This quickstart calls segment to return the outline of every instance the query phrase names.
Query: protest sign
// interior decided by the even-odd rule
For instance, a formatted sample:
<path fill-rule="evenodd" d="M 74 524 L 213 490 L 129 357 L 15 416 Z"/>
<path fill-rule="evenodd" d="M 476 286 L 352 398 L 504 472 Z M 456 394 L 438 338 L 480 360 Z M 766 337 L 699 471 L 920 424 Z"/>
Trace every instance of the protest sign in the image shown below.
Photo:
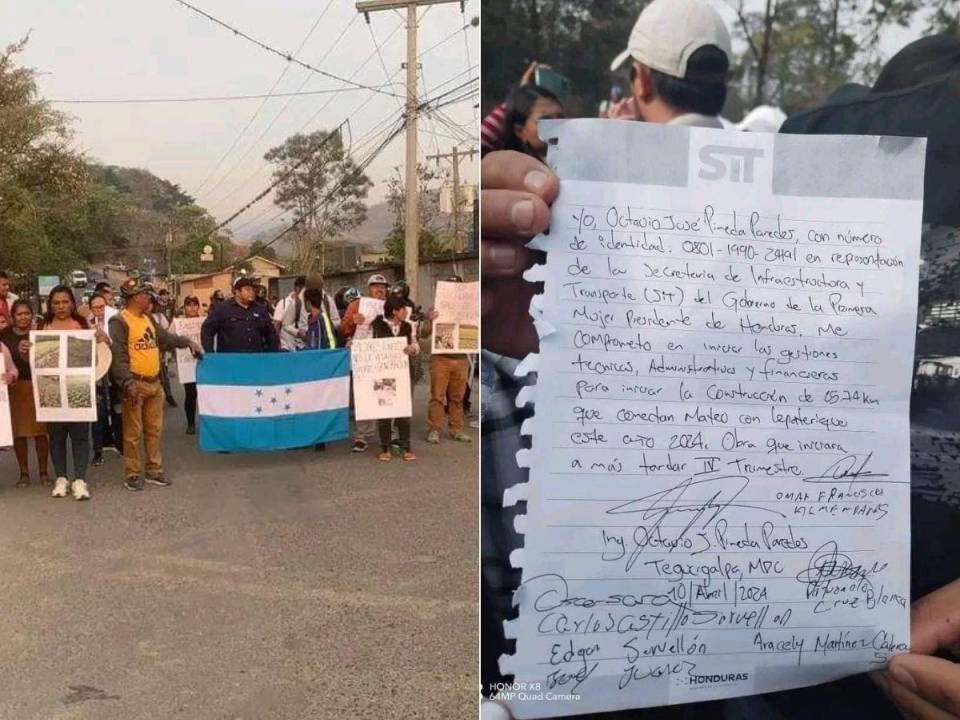
<path fill-rule="evenodd" d="M 545 284 L 532 306 L 540 338 L 539 353 L 524 360 L 518 373 L 537 372 L 537 382 L 517 400 L 535 401 L 535 414 L 523 424 L 532 446 L 517 455 L 530 480 L 505 492 L 505 506 L 526 500 L 523 548 L 510 556 L 522 572 L 517 617 L 504 630 L 516 643 L 516 654 L 500 657 L 501 671 L 534 692 L 501 694 L 515 718 L 549 717 L 691 702 L 784 690 L 878 669 L 910 646 L 910 523 L 909 410 L 916 319 L 925 140 L 912 138 L 772 135 L 622 122 L 577 120 L 540 122 L 563 191 L 551 208 L 550 232 L 529 244 L 547 253 L 546 264 L 527 271 L 526 280 Z"/>
<path fill-rule="evenodd" d="M 405 337 L 355 340 L 351 347 L 351 362 L 353 377 L 353 388 L 356 420 L 364 420 L 412 416 L 412 399 L 409 369 L 409 357 L 404 352 L 407 342 Z"/>
<path fill-rule="evenodd" d="M 197 360 L 189 348 L 176 348 L 177 374 L 179 382 L 183 384 L 196 382 L 196 370 Z M 172 330 L 175 334 L 188 337 L 199 346 L 201 342 L 201 327 L 205 318 L 199 317 L 192 318 L 178 317 L 173 320 Z"/>
<path fill-rule="evenodd" d="M 477 353 L 479 349 L 478 337 L 479 317 L 479 282 L 465 283 L 439 281 L 437 285 L 434 304 L 438 315 L 433 324 L 432 353 Z"/>
<path fill-rule="evenodd" d="M 8 447 L 13 445 L 12 420 L 8 386 L 4 383 L 0 382 L 0 447 Z M 7 373 L 6 362 L 6 358 L 0 353 L 0 375 Z"/>
<path fill-rule="evenodd" d="M 364 322 L 356 327 L 354 339 L 366 339 L 371 337 L 371 323 L 379 316 L 383 314 L 384 300 L 368 297 L 361 297 L 359 300 L 358 313 L 364 317 Z"/>
<path fill-rule="evenodd" d="M 44 301 L 51 291 L 61 282 L 59 276 L 38 276 L 38 293 Z"/>
<path fill-rule="evenodd" d="M 96 372 L 95 331 L 91 330 L 65 331 L 59 330 L 30 331 L 30 362 L 33 379 L 34 397 L 38 422 L 91 422 L 96 420 L 96 402 L 95 379 Z"/>

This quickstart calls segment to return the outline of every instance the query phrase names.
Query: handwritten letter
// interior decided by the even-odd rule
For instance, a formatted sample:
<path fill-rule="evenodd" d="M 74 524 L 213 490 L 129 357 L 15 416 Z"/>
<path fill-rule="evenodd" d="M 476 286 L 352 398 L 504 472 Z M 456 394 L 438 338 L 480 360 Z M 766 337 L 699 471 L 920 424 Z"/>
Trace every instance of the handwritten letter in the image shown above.
<path fill-rule="evenodd" d="M 908 138 L 775 136 L 602 120 L 542 123 L 541 136 L 555 138 L 549 159 L 562 180 L 548 234 L 534 241 L 548 259 L 526 277 L 546 282 L 531 311 L 541 332 L 541 351 L 524 368 L 538 371 L 531 449 L 517 458 L 530 468 L 530 482 L 508 491 L 505 502 L 528 501 L 519 527 L 526 543 L 511 559 L 523 569 L 516 620 L 507 623 L 507 636 L 516 638 L 516 654 L 501 658 L 501 669 L 516 680 L 500 694 L 519 719 L 681 703 L 766 692 L 819 683 L 879 668 L 909 644 L 909 517 L 908 412 L 916 311 L 924 142 Z"/>

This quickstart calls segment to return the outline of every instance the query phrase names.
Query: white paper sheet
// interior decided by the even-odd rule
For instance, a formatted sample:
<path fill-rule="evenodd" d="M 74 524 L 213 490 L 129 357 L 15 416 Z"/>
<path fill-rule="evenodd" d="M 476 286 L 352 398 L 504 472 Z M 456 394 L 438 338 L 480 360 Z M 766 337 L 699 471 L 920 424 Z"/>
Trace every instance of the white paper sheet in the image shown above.
<path fill-rule="evenodd" d="M 8 386 L 4 383 L 0 382 L 0 447 L 9 447 L 13 445 L 12 420 Z M 5 357 L 0 353 L 0 375 L 7 373 Z"/>
<path fill-rule="evenodd" d="M 97 416 L 95 380 L 95 330 L 64 331 L 42 330 L 30 332 L 30 359 L 37 419 L 40 422 L 94 422 Z"/>
<path fill-rule="evenodd" d="M 181 384 L 192 383 L 196 382 L 196 370 L 197 360 L 190 349 L 178 348 L 176 352 L 177 372 L 178 379 Z M 199 345 L 201 344 L 201 330 L 204 319 L 203 317 L 190 318 L 186 317 L 178 317 L 173 319 L 172 330 L 174 334 L 188 337 Z"/>
<path fill-rule="evenodd" d="M 499 694 L 518 719 L 692 702 L 805 686 L 883 667 L 891 655 L 909 649 L 909 400 L 916 316 L 924 141 L 905 138 L 776 136 L 603 120 L 541 123 L 541 136 L 555 138 L 548 160 L 562 178 L 548 233 L 532 243 L 547 252 L 547 264 L 528 271 L 527 280 L 546 282 L 531 310 L 541 336 L 540 354 L 524 361 L 522 372 L 537 371 L 538 383 L 518 403 L 534 402 L 535 416 L 523 426 L 533 445 L 517 461 L 530 468 L 530 482 L 508 490 L 504 503 L 528 502 L 517 524 L 525 545 L 510 558 L 522 571 L 518 619 L 506 623 L 506 636 L 516 638 L 516 654 L 501 657 L 501 670 L 516 680 Z"/>
<path fill-rule="evenodd" d="M 371 337 L 371 323 L 379 316 L 383 314 L 384 300 L 368 297 L 361 297 L 359 301 L 358 311 L 364 318 L 364 323 L 358 325 L 355 330 L 353 339 L 367 339 Z"/>
<path fill-rule="evenodd" d="M 364 420 L 407 417 L 412 417 L 412 394 L 409 371 L 409 358 L 403 351 L 407 344 L 406 338 L 402 337 L 354 340 L 351 346 L 351 366 L 356 420 Z"/>
<path fill-rule="evenodd" d="M 478 282 L 466 283 L 439 281 L 436 286 L 435 305 L 438 315 L 433 324 L 431 351 L 437 353 L 477 353 L 479 349 L 479 286 Z"/>

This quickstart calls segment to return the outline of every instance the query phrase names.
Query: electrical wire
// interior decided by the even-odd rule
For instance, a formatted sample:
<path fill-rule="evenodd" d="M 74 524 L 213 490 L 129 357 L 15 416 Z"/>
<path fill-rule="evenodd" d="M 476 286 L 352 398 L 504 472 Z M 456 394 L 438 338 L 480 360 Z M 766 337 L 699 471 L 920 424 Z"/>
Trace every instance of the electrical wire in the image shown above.
<path fill-rule="evenodd" d="M 198 195 L 237 146 L 267 103 L 266 97 L 256 109 L 230 145 L 214 166 L 205 176 L 193 194 Z M 306 34 L 293 55 L 299 54 L 314 32 L 332 4 L 333 0 L 329 1 Z M 288 62 L 273 84 L 268 93 L 273 93 L 285 77 L 291 66 Z"/>
<path fill-rule="evenodd" d="M 207 202 L 222 202 L 228 199 L 270 167 L 264 163 L 256 170 L 226 194 L 221 196 L 215 200 L 208 197 Z M 337 98 L 335 94 L 309 117 L 294 134 L 301 133 Z M 462 28 L 458 28 L 417 55 L 418 60 L 450 40 L 458 34 Z M 351 75 L 350 79 L 356 76 L 378 53 L 378 47 L 364 59 Z M 390 40 L 397 31 L 404 26 L 405 21 L 401 20 L 380 44 L 381 46 Z M 351 112 L 349 116 L 355 116 L 376 96 L 372 95 L 358 107 Z M 444 86 L 455 79 L 460 77 L 466 73 L 462 71 L 438 85 L 434 89 Z M 386 79 L 388 83 L 392 82 L 401 69 L 399 68 Z M 258 143 L 273 124 L 273 122 L 254 144 Z M 238 162 L 227 174 L 232 173 L 240 163 Z M 477 66 L 475 65 L 467 69 L 467 73 Z M 300 89 L 306 84 L 305 80 Z M 208 192 L 212 192 L 212 187 Z"/>
<path fill-rule="evenodd" d="M 226 29 L 238 36 L 256 45 L 264 50 L 280 57 L 290 63 L 294 63 L 306 69 L 329 78 L 341 81 L 351 85 L 385 95 L 397 95 L 372 86 L 357 83 L 304 62 L 298 59 L 292 54 L 282 52 L 221 20 L 184 0 L 173 0 L 182 6 Z"/>
<path fill-rule="evenodd" d="M 250 100 L 322 95 L 344 92 L 355 92 L 365 89 L 357 87 L 348 87 L 346 88 L 334 88 L 321 90 L 244 95 L 165 98 L 71 99 L 54 99 L 47 102 L 55 104 L 154 104 L 195 103 Z M 390 83 L 379 87 L 393 87 L 398 83 Z"/>
<path fill-rule="evenodd" d="M 236 170 L 252 149 L 260 143 L 292 102 L 291 99 L 277 114 L 256 140 L 244 154 L 218 182 L 218 187 L 224 179 Z M 268 165 L 261 165 L 254 173 L 248 176 L 238 185 L 217 200 L 219 202 L 225 201 L 234 195 L 256 177 L 260 175 L 262 171 Z M 327 108 L 337 97 L 339 93 L 334 93 L 311 118 L 295 134 L 302 132 L 307 125 L 321 112 Z M 351 74 L 350 79 L 359 74 L 375 55 L 373 51 Z M 323 59 L 331 52 L 346 32 L 346 29 L 329 48 Z M 400 22 L 388 36 L 387 40 L 401 28 L 404 23 Z M 311 78 L 308 74 L 297 90 L 302 90 Z M 348 29 L 359 16 L 355 15 L 349 26 Z M 216 188 L 211 188 L 207 193 L 211 193 Z M 349 89 L 345 85 L 343 89 Z M 376 96 L 371 94 L 371 98 Z"/>

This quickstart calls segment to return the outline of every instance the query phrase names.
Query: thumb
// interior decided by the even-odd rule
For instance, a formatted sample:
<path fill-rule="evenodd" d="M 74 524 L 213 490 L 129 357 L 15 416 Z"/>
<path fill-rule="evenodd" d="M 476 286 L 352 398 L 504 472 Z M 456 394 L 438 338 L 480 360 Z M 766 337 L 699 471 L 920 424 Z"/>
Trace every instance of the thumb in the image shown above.
<path fill-rule="evenodd" d="M 941 648 L 949 648 L 960 644 L 960 579 L 949 584 L 925 596 L 914 603 L 911 613 L 911 652 L 926 655 L 932 654 Z"/>
<path fill-rule="evenodd" d="M 888 674 L 896 683 L 890 686 L 891 693 L 900 705 L 908 704 L 909 697 L 901 691 L 908 690 L 931 704 L 955 717 L 960 716 L 960 666 L 945 659 L 908 653 L 895 656 L 890 662 Z M 905 697 L 896 698 L 897 693 Z"/>
<path fill-rule="evenodd" d="M 484 698 L 481 703 L 480 720 L 513 720 L 512 716 L 506 707 L 504 707 L 501 703 Z"/>

